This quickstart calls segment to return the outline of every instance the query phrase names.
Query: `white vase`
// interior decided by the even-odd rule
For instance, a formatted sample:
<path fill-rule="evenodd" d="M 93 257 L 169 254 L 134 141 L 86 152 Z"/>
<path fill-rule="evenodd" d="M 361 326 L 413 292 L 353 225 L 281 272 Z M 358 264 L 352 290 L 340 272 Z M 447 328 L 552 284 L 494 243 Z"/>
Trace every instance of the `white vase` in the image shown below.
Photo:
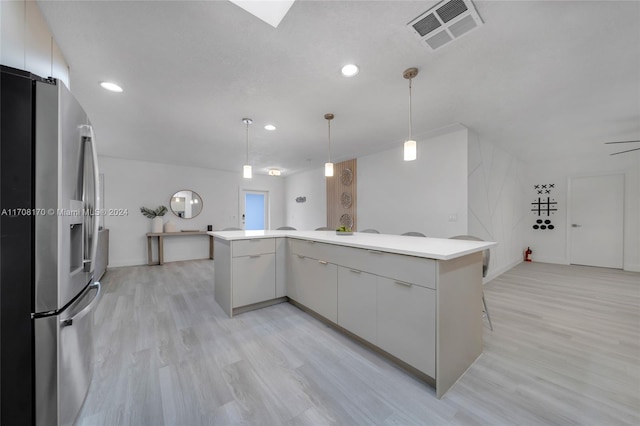
<path fill-rule="evenodd" d="M 164 224 L 164 232 L 167 233 L 173 232 L 177 232 L 177 228 L 175 224 L 173 222 L 169 221 L 168 222 Z"/>
<path fill-rule="evenodd" d="M 151 232 L 154 233 L 162 233 L 163 231 L 163 221 L 162 217 L 158 216 L 157 216 L 152 219 L 152 228 Z"/>

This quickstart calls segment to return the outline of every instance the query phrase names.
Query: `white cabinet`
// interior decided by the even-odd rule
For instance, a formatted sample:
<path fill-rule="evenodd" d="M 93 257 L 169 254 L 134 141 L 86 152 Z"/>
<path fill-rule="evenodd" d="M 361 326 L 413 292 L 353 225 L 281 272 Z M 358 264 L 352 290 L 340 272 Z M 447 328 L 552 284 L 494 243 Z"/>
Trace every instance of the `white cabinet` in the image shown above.
<path fill-rule="evenodd" d="M 290 271 L 288 291 L 288 297 L 312 310 L 333 322 L 337 322 L 337 266 L 328 262 L 311 258 L 295 254 L 290 255 Z"/>
<path fill-rule="evenodd" d="M 229 316 L 233 316 L 235 309 L 262 302 L 273 301 L 278 298 L 286 295 L 286 243 L 286 239 L 280 238 L 257 238 L 241 240 L 227 241 L 215 237 L 214 242 L 216 251 L 215 284 L 215 299 L 222 308 Z"/>
<path fill-rule="evenodd" d="M 287 295 L 292 299 L 430 376 L 435 378 L 436 330 L 436 292 L 435 261 L 394 254 L 344 247 L 335 247 L 325 244 L 293 240 L 291 245 L 290 266 Z M 325 257 L 338 265 L 309 256 Z M 402 279 L 407 277 L 412 283 Z"/>
<path fill-rule="evenodd" d="M 377 284 L 377 346 L 432 377 L 436 377 L 435 365 L 436 355 L 436 294 L 434 290 L 400 281 L 378 277 Z"/>
<path fill-rule="evenodd" d="M 275 297 L 285 297 L 287 293 L 287 247 L 288 243 L 287 238 L 275 238 L 275 254 L 276 280 Z"/>
<path fill-rule="evenodd" d="M 291 299 L 302 304 L 306 304 L 305 289 L 305 279 L 306 274 L 305 269 L 305 256 L 292 254 L 289 258 L 287 274 L 287 296 Z M 311 259 L 308 260 L 310 263 Z"/>
<path fill-rule="evenodd" d="M 359 336 L 373 344 L 377 344 L 377 276 L 353 268 L 338 267 L 338 325 Z"/>
<path fill-rule="evenodd" d="M 337 322 L 337 266 L 322 260 L 309 259 L 309 276 L 306 277 L 306 290 L 307 306 L 316 312 L 333 322 Z"/>
<path fill-rule="evenodd" d="M 234 258 L 232 267 L 233 281 L 233 306 L 234 308 L 272 299 L 276 298 L 276 263 L 275 254 L 269 253 Z"/>

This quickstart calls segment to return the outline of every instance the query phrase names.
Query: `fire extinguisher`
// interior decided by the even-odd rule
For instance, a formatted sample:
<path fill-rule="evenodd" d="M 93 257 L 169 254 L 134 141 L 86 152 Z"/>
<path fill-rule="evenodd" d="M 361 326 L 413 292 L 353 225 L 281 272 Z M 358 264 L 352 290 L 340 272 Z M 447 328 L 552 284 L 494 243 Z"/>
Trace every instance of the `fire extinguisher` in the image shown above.
<path fill-rule="evenodd" d="M 532 260 L 532 251 L 529 246 L 526 251 L 524 253 L 524 261 L 531 262 Z"/>

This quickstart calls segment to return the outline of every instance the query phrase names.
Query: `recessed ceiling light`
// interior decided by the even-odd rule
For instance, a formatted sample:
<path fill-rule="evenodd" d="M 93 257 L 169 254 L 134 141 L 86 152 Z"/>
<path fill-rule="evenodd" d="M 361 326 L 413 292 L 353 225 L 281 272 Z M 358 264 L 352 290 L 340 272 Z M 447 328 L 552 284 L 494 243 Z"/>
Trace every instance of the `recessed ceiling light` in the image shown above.
<path fill-rule="evenodd" d="M 271 131 L 272 131 L 276 130 L 276 126 L 275 126 L 271 124 L 268 124 L 264 126 L 265 129 Z"/>
<path fill-rule="evenodd" d="M 357 75 L 359 72 L 359 67 L 353 64 L 348 64 L 344 66 L 343 66 L 341 71 L 344 76 L 347 77 L 351 77 Z"/>
<path fill-rule="evenodd" d="M 279 176 L 281 175 L 281 171 L 278 169 L 277 169 L 273 168 L 275 169 L 270 169 L 268 170 L 268 174 L 271 176 Z"/>
<path fill-rule="evenodd" d="M 118 85 L 114 83 L 110 82 L 101 82 L 100 85 L 105 89 L 114 92 L 119 92 L 117 93 L 123 92 L 123 89 Z"/>

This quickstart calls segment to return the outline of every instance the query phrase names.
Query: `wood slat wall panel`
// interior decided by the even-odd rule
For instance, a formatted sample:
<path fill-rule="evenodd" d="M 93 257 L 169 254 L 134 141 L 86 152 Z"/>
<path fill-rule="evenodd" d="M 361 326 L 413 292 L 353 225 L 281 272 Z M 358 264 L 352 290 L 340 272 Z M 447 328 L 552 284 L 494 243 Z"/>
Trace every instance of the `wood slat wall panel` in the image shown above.
<path fill-rule="evenodd" d="M 353 219 L 352 229 L 357 231 L 357 159 L 353 159 L 334 164 L 334 177 L 326 177 L 327 207 L 327 226 L 331 228 L 336 229 L 341 226 L 340 219 L 343 214 L 349 214 Z M 341 177 L 345 169 L 350 169 L 352 173 L 352 182 L 348 185 L 343 185 Z M 344 208 L 341 202 L 342 193 L 347 193 L 351 195 L 351 206 L 348 208 Z"/>

